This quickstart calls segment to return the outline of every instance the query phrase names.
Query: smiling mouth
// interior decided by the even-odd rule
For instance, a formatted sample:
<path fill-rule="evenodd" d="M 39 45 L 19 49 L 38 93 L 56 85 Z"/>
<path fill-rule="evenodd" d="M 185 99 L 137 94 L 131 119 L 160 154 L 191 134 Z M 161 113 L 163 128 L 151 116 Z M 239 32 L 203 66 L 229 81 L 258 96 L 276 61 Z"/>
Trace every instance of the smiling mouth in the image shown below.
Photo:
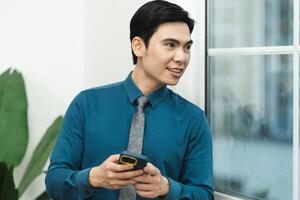
<path fill-rule="evenodd" d="M 166 69 L 178 75 L 181 75 L 183 73 L 183 69 L 181 68 L 169 68 L 169 67 Z"/>

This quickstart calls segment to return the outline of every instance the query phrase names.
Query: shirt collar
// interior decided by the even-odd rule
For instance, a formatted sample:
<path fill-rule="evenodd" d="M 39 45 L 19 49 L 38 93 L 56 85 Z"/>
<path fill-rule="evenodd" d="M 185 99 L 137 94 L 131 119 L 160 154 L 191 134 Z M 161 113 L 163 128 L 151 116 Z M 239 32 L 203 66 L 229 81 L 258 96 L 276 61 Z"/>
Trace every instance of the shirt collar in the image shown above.
<path fill-rule="evenodd" d="M 132 104 L 133 104 L 135 100 L 139 97 L 143 95 L 143 94 L 133 81 L 131 76 L 132 72 L 127 76 L 127 77 L 124 82 L 125 89 L 127 93 L 129 99 L 131 103 Z M 149 101 L 153 108 L 156 108 L 159 103 L 164 99 L 166 95 L 168 90 L 166 86 L 164 86 L 160 88 L 148 95 Z"/>

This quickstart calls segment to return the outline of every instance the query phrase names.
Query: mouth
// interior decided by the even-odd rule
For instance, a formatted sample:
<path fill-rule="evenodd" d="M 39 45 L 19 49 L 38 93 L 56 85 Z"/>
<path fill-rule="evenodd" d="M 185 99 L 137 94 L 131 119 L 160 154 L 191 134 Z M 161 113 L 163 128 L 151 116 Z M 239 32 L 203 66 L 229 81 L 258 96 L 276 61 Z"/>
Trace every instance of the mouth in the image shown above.
<path fill-rule="evenodd" d="M 174 76 L 179 77 L 183 74 L 184 70 L 183 68 L 175 68 L 167 67 L 167 70 L 171 72 Z"/>

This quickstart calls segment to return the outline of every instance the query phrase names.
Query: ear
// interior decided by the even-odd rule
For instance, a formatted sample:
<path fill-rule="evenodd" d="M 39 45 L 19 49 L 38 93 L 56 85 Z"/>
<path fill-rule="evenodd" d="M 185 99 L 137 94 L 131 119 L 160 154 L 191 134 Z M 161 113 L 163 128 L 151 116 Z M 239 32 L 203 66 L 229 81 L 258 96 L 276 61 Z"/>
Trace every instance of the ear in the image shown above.
<path fill-rule="evenodd" d="M 142 56 L 144 52 L 145 46 L 143 39 L 137 36 L 133 38 L 131 43 L 132 49 L 134 53 L 137 57 L 141 57 Z"/>

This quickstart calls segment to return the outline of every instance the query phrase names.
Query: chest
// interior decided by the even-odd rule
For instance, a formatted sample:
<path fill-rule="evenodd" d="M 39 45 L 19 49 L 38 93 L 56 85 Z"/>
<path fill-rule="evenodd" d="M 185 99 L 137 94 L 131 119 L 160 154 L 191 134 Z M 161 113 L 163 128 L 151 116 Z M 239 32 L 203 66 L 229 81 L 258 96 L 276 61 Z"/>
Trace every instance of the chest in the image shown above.
<path fill-rule="evenodd" d="M 150 162 L 164 171 L 180 170 L 182 161 L 188 144 L 188 133 L 184 118 L 174 114 L 170 111 L 159 112 L 159 110 L 153 110 L 149 109 L 145 111 L 145 122 L 143 146 L 143 154 L 147 156 Z M 135 109 L 128 107 L 116 111 L 118 112 L 99 112 L 92 117 L 93 120 L 87 121 L 85 125 L 85 149 L 83 159 L 92 166 L 96 163 L 101 163 L 110 155 L 119 153 L 127 148 L 131 124 Z"/>

